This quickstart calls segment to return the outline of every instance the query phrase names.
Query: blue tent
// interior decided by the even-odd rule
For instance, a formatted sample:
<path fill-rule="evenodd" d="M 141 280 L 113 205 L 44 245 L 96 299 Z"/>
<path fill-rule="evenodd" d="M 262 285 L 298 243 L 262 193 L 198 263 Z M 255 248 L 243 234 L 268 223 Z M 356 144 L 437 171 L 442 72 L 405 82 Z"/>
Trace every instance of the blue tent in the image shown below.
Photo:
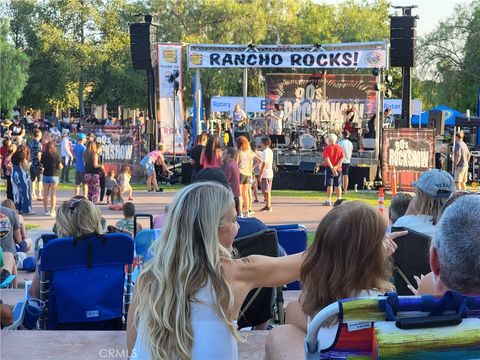
<path fill-rule="evenodd" d="M 465 115 L 460 112 L 454 109 L 450 108 L 445 105 L 442 104 L 430 110 L 440 110 L 445 112 L 445 125 L 448 126 L 454 126 L 455 118 L 456 116 L 460 116 Z M 421 124 L 426 126 L 428 123 L 428 119 L 429 111 L 424 111 L 421 115 Z M 413 115 L 412 118 L 411 122 L 412 126 L 418 126 L 419 119 L 419 115 Z"/>

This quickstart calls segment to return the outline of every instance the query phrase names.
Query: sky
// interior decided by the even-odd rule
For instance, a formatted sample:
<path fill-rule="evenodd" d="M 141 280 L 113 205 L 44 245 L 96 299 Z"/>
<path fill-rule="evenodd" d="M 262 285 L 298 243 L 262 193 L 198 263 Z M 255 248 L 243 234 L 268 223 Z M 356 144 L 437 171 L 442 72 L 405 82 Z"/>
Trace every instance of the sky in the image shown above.
<path fill-rule="evenodd" d="M 418 15 L 420 18 L 417 23 L 417 33 L 419 36 L 423 36 L 434 30 L 440 21 L 449 17 L 454 13 L 454 9 L 457 4 L 471 3 L 471 0 L 391 0 L 392 5 L 416 5 L 419 7 L 413 10 L 413 15 Z M 321 3 L 323 2 L 329 4 L 337 4 L 343 2 L 342 0 L 316 0 L 315 2 Z M 394 10 L 392 8 L 392 15 Z"/>

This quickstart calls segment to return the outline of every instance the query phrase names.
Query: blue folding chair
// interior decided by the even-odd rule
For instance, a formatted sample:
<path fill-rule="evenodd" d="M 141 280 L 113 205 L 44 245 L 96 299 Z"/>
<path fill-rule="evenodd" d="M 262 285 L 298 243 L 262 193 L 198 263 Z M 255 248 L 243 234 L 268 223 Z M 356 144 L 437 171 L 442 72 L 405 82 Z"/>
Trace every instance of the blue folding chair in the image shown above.
<path fill-rule="evenodd" d="M 288 255 L 290 255 L 302 252 L 306 250 L 308 237 L 306 227 L 301 224 L 290 224 L 286 225 L 281 225 L 269 226 L 269 228 L 277 230 L 277 235 L 278 241 Z M 300 290 L 300 284 L 298 280 L 287 285 L 287 290 Z"/>
<path fill-rule="evenodd" d="M 159 240 L 161 233 L 161 229 L 147 229 L 143 230 L 136 234 L 134 241 L 135 247 L 135 253 L 137 257 L 142 257 L 144 261 L 148 260 L 153 256 L 149 250 L 154 241 Z"/>
<path fill-rule="evenodd" d="M 10 325 L 3 328 L 1 329 L 4 330 L 16 330 L 23 323 L 24 319 L 26 304 L 26 299 L 21 299 L 15 306 L 13 310 L 12 309 L 13 319 L 13 323 Z"/>
<path fill-rule="evenodd" d="M 134 246 L 133 239 L 128 235 L 121 232 L 111 234 L 93 234 L 80 238 L 59 238 L 50 240 L 43 248 L 41 253 L 40 276 L 40 300 L 46 303 L 40 317 L 40 329 L 93 330 L 104 330 L 123 329 L 131 298 L 132 290 L 132 267 L 134 252 Z M 124 287 L 126 275 L 128 281 Z"/>

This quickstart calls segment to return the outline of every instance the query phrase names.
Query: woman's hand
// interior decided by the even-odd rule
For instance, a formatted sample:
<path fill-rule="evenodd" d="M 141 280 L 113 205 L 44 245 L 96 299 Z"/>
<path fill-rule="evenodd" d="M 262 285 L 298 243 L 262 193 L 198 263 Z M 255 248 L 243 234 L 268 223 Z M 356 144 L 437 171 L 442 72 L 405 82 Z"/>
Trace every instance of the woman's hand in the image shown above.
<path fill-rule="evenodd" d="M 393 255 L 398 247 L 394 240 L 395 239 L 399 237 L 405 236 L 408 232 L 408 230 L 403 230 L 405 231 L 401 231 L 390 233 L 391 234 L 386 234 L 383 241 L 384 254 L 386 258 L 387 258 Z"/>

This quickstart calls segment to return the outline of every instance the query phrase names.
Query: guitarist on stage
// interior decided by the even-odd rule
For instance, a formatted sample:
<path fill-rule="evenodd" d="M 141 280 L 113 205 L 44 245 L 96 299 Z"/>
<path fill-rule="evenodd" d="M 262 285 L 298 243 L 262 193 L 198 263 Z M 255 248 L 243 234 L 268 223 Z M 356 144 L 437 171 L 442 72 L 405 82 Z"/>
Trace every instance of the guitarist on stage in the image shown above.
<path fill-rule="evenodd" d="M 245 112 L 241 109 L 239 104 L 236 104 L 233 111 L 232 115 L 232 119 L 234 127 L 234 133 L 237 132 L 249 132 L 248 125 L 248 118 Z"/>
<path fill-rule="evenodd" d="M 344 121 L 343 129 L 349 131 L 350 134 L 356 134 L 356 124 L 357 122 L 355 118 L 356 112 L 355 107 L 350 103 L 348 103 L 346 109 L 342 111 L 345 118 L 345 123 Z"/>

